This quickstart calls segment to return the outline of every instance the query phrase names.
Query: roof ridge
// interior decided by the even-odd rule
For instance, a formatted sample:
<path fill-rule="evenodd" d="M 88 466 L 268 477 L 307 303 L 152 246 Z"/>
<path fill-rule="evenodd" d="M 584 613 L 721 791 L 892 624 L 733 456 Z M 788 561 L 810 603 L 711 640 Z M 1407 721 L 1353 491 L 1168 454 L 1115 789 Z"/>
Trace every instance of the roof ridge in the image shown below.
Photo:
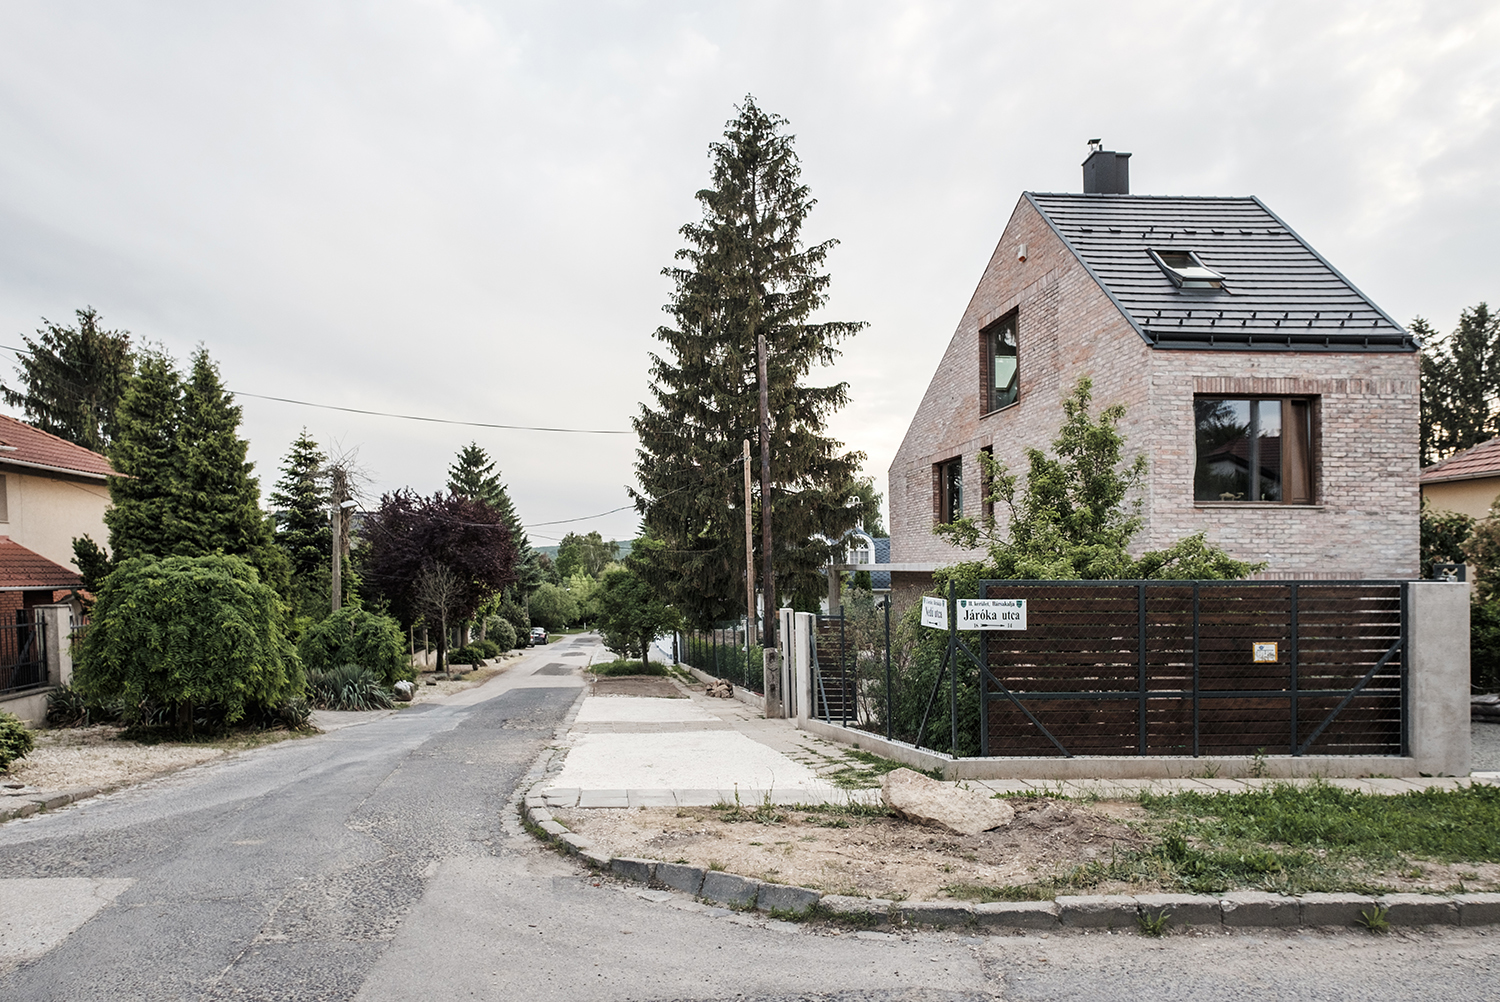
<path fill-rule="evenodd" d="M 108 462 L 108 458 L 102 454 L 72 441 L 39 428 L 9 414 L 0 413 L 0 418 L 21 426 L 34 434 L 44 436 L 66 447 L 83 451 Z M 6 440 L 0 439 L 7 444 L 13 444 Z"/>

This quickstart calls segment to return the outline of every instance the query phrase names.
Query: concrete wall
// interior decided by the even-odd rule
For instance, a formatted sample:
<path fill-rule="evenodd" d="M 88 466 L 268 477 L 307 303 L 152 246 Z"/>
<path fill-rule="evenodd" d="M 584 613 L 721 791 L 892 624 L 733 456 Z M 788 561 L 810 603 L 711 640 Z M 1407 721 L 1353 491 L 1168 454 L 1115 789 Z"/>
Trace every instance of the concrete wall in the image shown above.
<path fill-rule="evenodd" d="M 1150 465 L 1143 495 L 1145 523 L 1134 550 L 1156 549 L 1200 530 L 1239 559 L 1267 562 L 1266 578 L 1407 578 L 1418 570 L 1417 354 L 1157 350 L 1145 343 L 1034 208 L 1023 199 L 1018 205 L 939 364 L 889 471 L 892 562 L 954 562 L 982 557 L 983 551 L 962 551 L 932 535 L 936 507 L 933 465 L 958 456 L 964 461 L 965 514 L 982 515 L 978 454 L 986 446 L 1014 472 L 1024 472 L 1027 447 L 1048 449 L 1063 420 L 1061 403 L 1083 374 L 1093 377 L 1095 406 L 1125 404 L 1126 457 L 1144 452 Z M 1204 393 L 1314 396 L 1317 427 L 1314 446 L 1316 504 L 1302 506 L 1275 504 L 1197 504 L 1193 499 L 1194 437 L 1192 397 Z M 1019 400 L 994 413 L 981 414 L 983 376 L 981 329 L 1018 308 Z M 1015 249 L 1025 242 L 1028 260 L 1018 262 Z"/>
<path fill-rule="evenodd" d="M 1500 494 L 1500 477 L 1485 477 L 1475 479 L 1425 484 L 1421 486 L 1421 494 L 1434 509 L 1458 512 L 1480 519 L 1487 517 L 1491 505 Z"/>
<path fill-rule="evenodd" d="M 4 474 L 7 519 L 0 522 L 0 534 L 62 566 L 74 569 L 72 539 L 87 534 L 103 546 L 109 534 L 102 517 L 111 504 L 108 489 L 104 482 L 61 475 L 42 475 L 0 463 L 0 474 Z"/>
<path fill-rule="evenodd" d="M 1464 776 L 1470 771 L 1470 654 L 1469 635 L 1470 595 L 1468 582 L 1411 582 L 1409 606 L 1410 621 L 1409 650 L 1409 743 L 1411 755 L 1421 774 L 1443 776 Z"/>

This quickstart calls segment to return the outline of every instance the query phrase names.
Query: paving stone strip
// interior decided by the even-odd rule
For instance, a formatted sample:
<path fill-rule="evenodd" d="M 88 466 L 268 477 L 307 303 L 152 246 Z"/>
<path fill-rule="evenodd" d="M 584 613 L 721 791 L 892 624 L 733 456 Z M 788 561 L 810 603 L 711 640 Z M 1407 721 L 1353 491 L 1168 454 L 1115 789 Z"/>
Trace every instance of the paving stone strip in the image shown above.
<path fill-rule="evenodd" d="M 1476 926 L 1500 924 L 1500 893 L 1470 893 L 1453 895 L 1391 894 L 1381 896 L 1321 893 L 1291 896 L 1255 891 L 1236 891 L 1218 895 L 1164 894 L 1059 896 L 1053 901 L 1024 901 L 975 904 L 952 900 L 913 902 L 825 894 L 813 889 L 773 883 L 693 866 L 616 855 L 564 827 L 553 817 L 542 791 L 548 786 L 541 761 L 527 778 L 534 781 L 520 806 L 536 834 L 575 855 L 594 868 L 625 880 L 671 889 L 732 909 L 765 911 L 778 918 L 807 918 L 820 915 L 855 925 L 959 927 L 995 932 L 1073 929 L 1132 930 L 1166 915 L 1165 929 L 1359 927 L 1379 908 L 1390 926 Z"/>

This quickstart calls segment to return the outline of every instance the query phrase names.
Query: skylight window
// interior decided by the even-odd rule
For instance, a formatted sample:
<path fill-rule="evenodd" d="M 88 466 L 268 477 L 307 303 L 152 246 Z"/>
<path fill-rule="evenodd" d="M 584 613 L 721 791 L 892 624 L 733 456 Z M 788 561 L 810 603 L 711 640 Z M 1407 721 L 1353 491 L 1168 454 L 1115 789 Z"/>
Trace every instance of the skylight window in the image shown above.
<path fill-rule="evenodd" d="M 1165 251 L 1149 250 L 1148 253 L 1167 276 L 1177 287 L 1185 289 L 1223 289 L 1224 276 L 1209 268 L 1191 251 Z"/>

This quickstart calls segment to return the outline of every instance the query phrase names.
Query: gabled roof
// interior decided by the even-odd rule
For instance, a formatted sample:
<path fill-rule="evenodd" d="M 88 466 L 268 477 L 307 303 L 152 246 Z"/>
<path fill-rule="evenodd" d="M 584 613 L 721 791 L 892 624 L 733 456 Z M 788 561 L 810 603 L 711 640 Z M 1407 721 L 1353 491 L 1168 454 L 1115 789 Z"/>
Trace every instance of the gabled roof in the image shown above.
<path fill-rule="evenodd" d="M 1500 476 L 1500 438 L 1493 438 L 1449 457 L 1424 469 L 1420 475 L 1420 483 L 1425 484 Z"/>
<path fill-rule="evenodd" d="M 1419 343 L 1256 198 L 1027 193 L 1026 197 L 1113 300 L 1144 340 L 1156 348 L 1307 351 L 1416 351 Z M 1179 289 L 1150 255 L 1149 251 L 1194 251 L 1203 264 L 1224 276 L 1223 289 Z"/>
<path fill-rule="evenodd" d="M 0 591 L 82 588 L 82 579 L 78 573 L 55 563 L 4 536 L 0 536 Z"/>
<path fill-rule="evenodd" d="M 0 464 L 4 464 L 72 474 L 101 481 L 115 474 L 106 457 L 66 440 L 45 432 L 7 415 L 0 415 Z"/>

